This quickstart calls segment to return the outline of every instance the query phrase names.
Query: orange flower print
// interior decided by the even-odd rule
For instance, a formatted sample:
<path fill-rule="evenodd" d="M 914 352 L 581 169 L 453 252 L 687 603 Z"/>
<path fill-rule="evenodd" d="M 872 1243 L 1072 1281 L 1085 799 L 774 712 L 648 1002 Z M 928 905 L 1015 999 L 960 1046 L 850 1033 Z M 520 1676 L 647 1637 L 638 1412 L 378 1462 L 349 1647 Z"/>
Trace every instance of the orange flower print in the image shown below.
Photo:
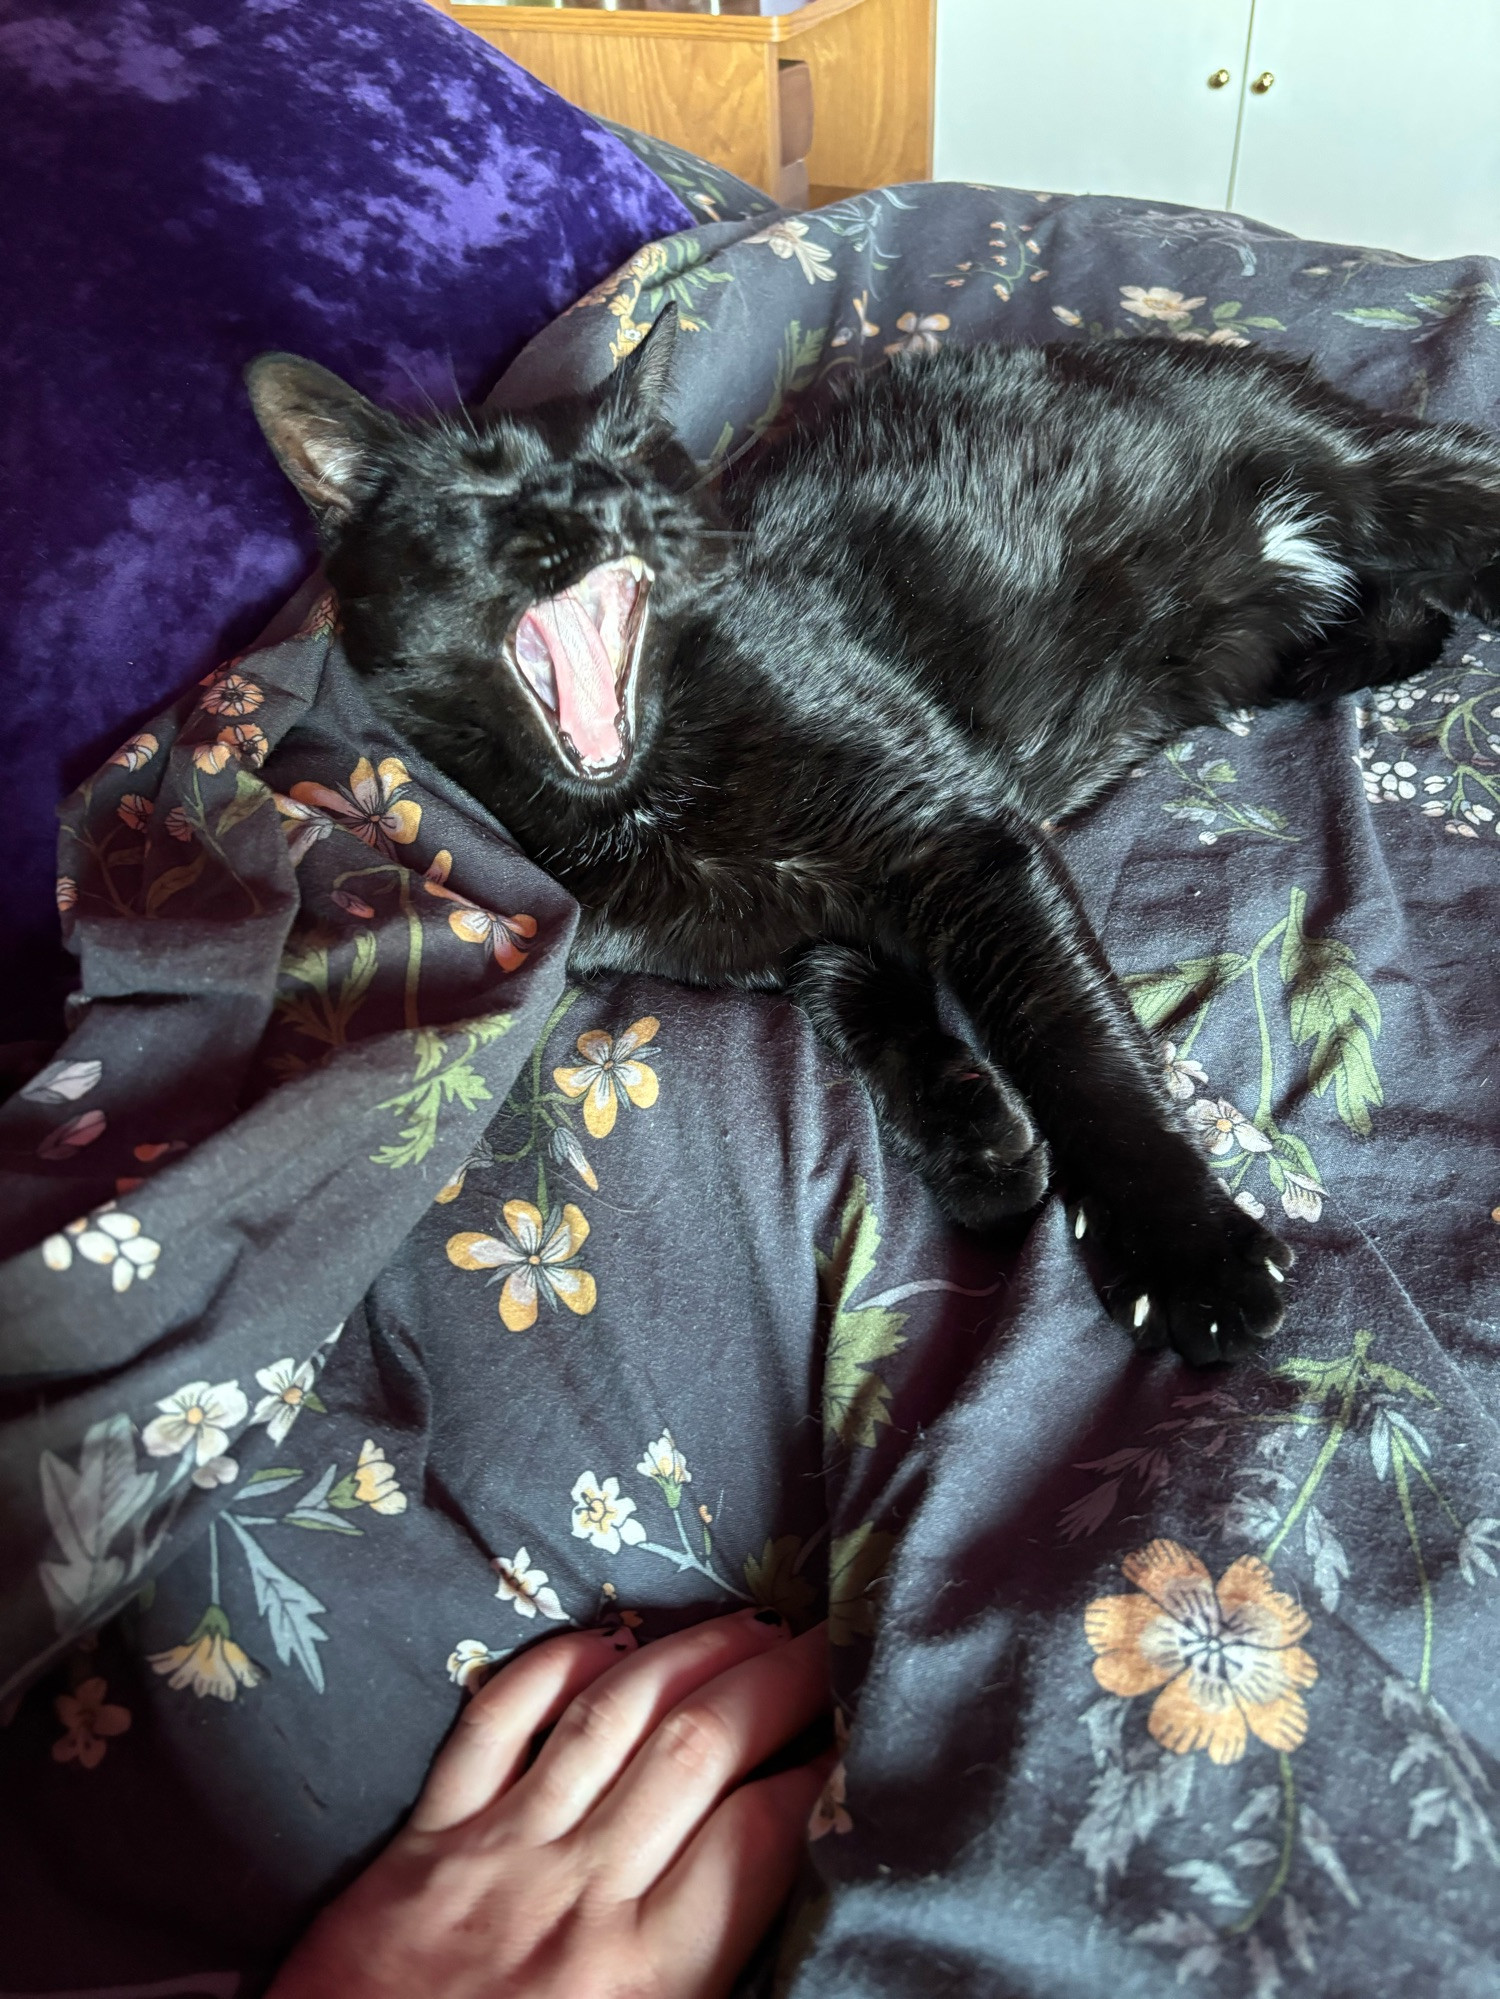
<path fill-rule="evenodd" d="M 148 732 L 139 732 L 131 737 L 115 751 L 108 761 L 109 765 L 120 766 L 132 773 L 144 767 L 156 754 L 160 746 L 156 736 Z"/>
<path fill-rule="evenodd" d="M 232 671 L 227 671 L 217 676 L 202 699 L 202 706 L 209 714 L 243 718 L 263 705 L 264 692 L 245 675 Z"/>
<path fill-rule="evenodd" d="M 451 853 L 442 849 L 427 869 L 424 885 L 428 894 L 458 905 L 449 913 L 448 924 L 454 934 L 466 942 L 489 946 L 496 962 L 506 971 L 517 970 L 527 956 L 517 940 L 531 940 L 537 934 L 536 920 L 528 914 L 505 915 L 489 911 L 444 886 L 451 867 Z"/>
<path fill-rule="evenodd" d="M 194 834 L 194 828 L 183 807 L 179 805 L 172 808 L 167 814 L 164 821 L 165 829 L 169 836 L 184 843 L 192 841 Z"/>
<path fill-rule="evenodd" d="M 107 1752 L 107 1738 L 122 1735 L 131 1726 L 131 1715 L 125 1707 L 105 1702 L 107 1683 L 102 1677 L 83 1681 L 74 1694 L 59 1695 L 54 1701 L 54 1710 L 66 1733 L 52 1744 L 52 1757 L 59 1762 L 77 1761 L 84 1769 L 95 1769 Z"/>
<path fill-rule="evenodd" d="M 60 915 L 65 915 L 74 908 L 78 899 L 78 889 L 76 879 L 68 876 L 59 876 L 56 881 L 55 890 L 57 907 Z"/>
<path fill-rule="evenodd" d="M 1296 1750 L 1307 1735 L 1307 1713 L 1300 1691 L 1317 1680 L 1317 1663 L 1298 1643 L 1311 1621 L 1295 1600 L 1274 1588 L 1272 1570 L 1256 1556 L 1235 1560 L 1215 1586 L 1202 1560 L 1175 1541 L 1159 1539 L 1126 1557 L 1121 1568 L 1138 1593 L 1098 1597 L 1085 1609 L 1085 1634 L 1096 1655 L 1093 1675 L 1107 1691 L 1125 1698 L 1156 1691 L 1148 1722 L 1149 1733 L 1166 1749 L 1180 1755 L 1206 1748 L 1213 1762 L 1226 1765 L 1243 1758 L 1251 1734 L 1280 1752 Z"/>
<path fill-rule="evenodd" d="M 652 1040 L 659 1029 L 659 1019 L 645 1015 L 616 1037 L 595 1028 L 579 1036 L 576 1045 L 583 1062 L 577 1067 L 557 1067 L 552 1074 L 555 1083 L 570 1099 L 584 1098 L 584 1122 L 591 1136 L 602 1139 L 614 1129 L 618 1110 L 617 1086 L 638 1109 L 647 1109 L 657 1103 L 660 1079 L 646 1062 L 632 1059 L 636 1050 Z"/>
<path fill-rule="evenodd" d="M 376 768 L 363 756 L 352 771 L 347 787 L 334 788 L 308 781 L 292 786 L 289 801 L 278 800 L 278 809 L 290 819 L 321 820 L 350 833 L 390 861 L 395 859 L 395 846 L 408 845 L 417 838 L 422 814 L 422 805 L 404 795 L 411 781 L 405 765 L 396 757 L 383 758 Z M 288 804 L 303 808 L 301 812 L 288 811 Z"/>
<path fill-rule="evenodd" d="M 128 828 L 138 831 L 145 830 L 154 810 L 154 801 L 140 794 L 126 793 L 120 800 L 117 809 L 118 816 Z"/>
<path fill-rule="evenodd" d="M 256 724 L 240 723 L 223 728 L 213 742 L 197 745 L 192 752 L 193 764 L 202 771 L 211 775 L 223 771 L 231 761 L 241 761 L 257 769 L 269 753 L 270 744 L 264 733 Z"/>
<path fill-rule="evenodd" d="M 469 1232 L 453 1235 L 446 1243 L 447 1258 L 460 1269 L 505 1271 L 498 1305 L 499 1315 L 509 1331 L 527 1331 L 536 1321 L 540 1296 L 554 1309 L 559 1302 L 580 1317 L 594 1311 L 597 1294 L 595 1279 L 574 1262 L 590 1231 L 586 1217 L 571 1203 L 552 1210 L 544 1221 L 539 1209 L 529 1202 L 514 1199 L 503 1207 L 504 1238 Z"/>

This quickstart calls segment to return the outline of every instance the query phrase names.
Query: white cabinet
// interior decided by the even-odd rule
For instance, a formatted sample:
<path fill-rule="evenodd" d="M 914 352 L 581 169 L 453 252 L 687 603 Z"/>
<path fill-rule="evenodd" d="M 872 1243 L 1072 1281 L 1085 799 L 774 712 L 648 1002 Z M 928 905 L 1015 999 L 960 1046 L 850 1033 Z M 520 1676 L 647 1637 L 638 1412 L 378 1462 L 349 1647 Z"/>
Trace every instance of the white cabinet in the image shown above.
<path fill-rule="evenodd" d="M 1147 198 L 1243 212 L 1296 233 L 1437 257 L 1500 249 L 1500 0 L 1186 0 L 965 0 L 939 0 L 935 170 L 938 177 Z"/>
<path fill-rule="evenodd" d="M 1325 0 L 1256 0 L 1247 76 L 1272 75 L 1271 88 L 1246 95 L 1237 175 L 1230 199 L 1237 209 L 1303 235 L 1394 249 L 1422 257 L 1452 257 L 1478 251 L 1500 256 L 1500 4 L 1492 0 L 1361 0 L 1357 12 Z"/>
<path fill-rule="evenodd" d="M 1248 0 L 1044 0 L 939 0 L 935 156 L 937 178 L 995 182 L 1049 190 L 1136 195 L 1203 206 L 1223 207 L 1231 170 L 1250 12 Z M 1223 68 L 1231 73 L 1228 85 L 1212 89 L 1206 80 Z"/>

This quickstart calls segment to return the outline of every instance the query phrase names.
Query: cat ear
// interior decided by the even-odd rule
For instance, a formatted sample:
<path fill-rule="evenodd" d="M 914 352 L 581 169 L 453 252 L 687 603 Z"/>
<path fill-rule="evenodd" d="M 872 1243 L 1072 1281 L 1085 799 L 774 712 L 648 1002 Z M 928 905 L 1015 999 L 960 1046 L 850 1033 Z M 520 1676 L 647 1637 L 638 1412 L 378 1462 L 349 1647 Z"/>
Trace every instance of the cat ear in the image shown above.
<path fill-rule="evenodd" d="M 333 373 L 314 363 L 288 354 L 272 353 L 257 357 L 244 371 L 254 413 L 281 467 L 306 500 L 321 529 L 337 528 L 368 488 L 371 462 L 377 448 L 395 435 L 395 422 Z"/>
<path fill-rule="evenodd" d="M 669 301 L 644 337 L 616 369 L 607 383 L 607 396 L 613 409 L 636 420 L 644 429 L 662 425 L 672 386 L 671 376 L 679 325 L 677 302 Z"/>

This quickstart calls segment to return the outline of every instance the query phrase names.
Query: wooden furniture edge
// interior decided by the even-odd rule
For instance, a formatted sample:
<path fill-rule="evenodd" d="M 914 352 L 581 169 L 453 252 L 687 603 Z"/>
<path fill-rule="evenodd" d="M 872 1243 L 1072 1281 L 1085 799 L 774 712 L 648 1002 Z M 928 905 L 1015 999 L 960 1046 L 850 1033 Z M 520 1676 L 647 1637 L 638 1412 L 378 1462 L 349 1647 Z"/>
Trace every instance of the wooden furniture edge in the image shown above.
<path fill-rule="evenodd" d="M 865 0 L 813 0 L 793 14 L 777 16 L 712 16 L 678 13 L 596 11 L 592 8 L 465 4 L 465 0 L 428 0 L 437 10 L 484 35 L 502 30 L 621 37 L 718 40 L 770 44 L 786 43 L 863 4 Z"/>

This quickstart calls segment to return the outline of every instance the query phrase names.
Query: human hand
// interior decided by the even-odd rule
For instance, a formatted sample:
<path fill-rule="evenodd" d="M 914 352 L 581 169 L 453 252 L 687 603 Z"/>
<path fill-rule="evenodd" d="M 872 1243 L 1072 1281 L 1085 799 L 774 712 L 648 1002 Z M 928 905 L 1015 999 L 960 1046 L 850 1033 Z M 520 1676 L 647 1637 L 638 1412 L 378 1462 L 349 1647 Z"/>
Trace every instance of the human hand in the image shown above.
<path fill-rule="evenodd" d="M 578 1631 L 547 1640 L 493 1676 L 462 1712 L 407 1823 L 377 1860 L 320 1916 L 278 1977 L 266 1999 L 723 1999 L 790 1888 L 812 1808 L 833 1756 L 745 1784 L 742 1779 L 829 1708 L 825 1626 L 791 1640 L 785 1626 L 745 1611 L 689 1628 L 637 1652 L 628 1632 Z M 536 1734 L 553 1730 L 529 1769 L 526 1761 Z"/>

